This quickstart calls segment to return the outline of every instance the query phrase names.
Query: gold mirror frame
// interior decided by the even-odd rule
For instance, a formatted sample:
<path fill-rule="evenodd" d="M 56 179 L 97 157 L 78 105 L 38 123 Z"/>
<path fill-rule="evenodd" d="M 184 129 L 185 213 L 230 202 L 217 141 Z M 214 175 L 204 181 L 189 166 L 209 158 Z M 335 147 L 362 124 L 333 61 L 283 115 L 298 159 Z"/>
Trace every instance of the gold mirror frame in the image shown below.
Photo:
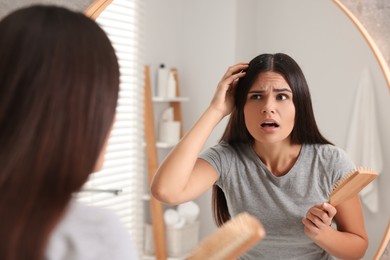
<path fill-rule="evenodd" d="M 108 6 L 112 3 L 112 0 L 97 0 L 90 4 L 89 7 L 85 10 L 84 14 L 94 20 L 96 20 L 96 19 L 106 8 Z"/>
<path fill-rule="evenodd" d="M 375 42 L 367 30 L 352 12 L 344 5 L 338 0 L 332 0 L 347 16 L 354 24 L 359 31 L 362 35 L 368 44 L 379 64 L 384 75 L 387 85 L 390 91 L 390 70 L 388 65 L 380 50 Z"/>

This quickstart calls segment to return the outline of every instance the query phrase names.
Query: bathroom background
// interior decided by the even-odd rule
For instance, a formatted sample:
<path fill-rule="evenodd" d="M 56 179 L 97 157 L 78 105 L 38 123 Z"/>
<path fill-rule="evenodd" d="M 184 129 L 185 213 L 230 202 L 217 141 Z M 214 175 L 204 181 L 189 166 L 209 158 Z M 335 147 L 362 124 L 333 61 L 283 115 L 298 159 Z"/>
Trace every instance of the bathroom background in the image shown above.
<path fill-rule="evenodd" d="M 293 57 L 301 66 L 307 78 L 311 92 L 317 121 L 324 135 L 337 145 L 345 149 L 353 147 L 359 151 L 364 143 L 355 143 L 351 146 L 351 136 L 365 137 L 354 126 L 361 113 L 362 102 L 375 110 L 369 121 L 370 129 L 377 130 L 369 136 L 375 144 L 373 150 L 375 165 L 380 166 L 380 175 L 374 189 L 378 197 L 373 203 L 364 204 L 364 212 L 370 243 L 365 259 L 371 259 L 377 249 L 390 215 L 390 172 L 390 161 L 388 160 L 390 152 L 390 122 L 388 114 L 390 110 L 389 89 L 378 63 L 365 40 L 350 20 L 331 0 L 296 0 L 292 1 L 280 0 L 269 1 L 263 0 L 215 0 L 211 1 L 201 0 L 194 1 L 168 0 L 141 0 L 143 19 L 141 23 L 143 63 L 150 65 L 154 77 L 159 63 L 178 68 L 182 96 L 189 97 L 189 101 L 182 105 L 184 130 L 188 130 L 201 114 L 209 103 L 219 80 L 227 67 L 239 61 L 247 61 L 261 53 L 285 52 Z M 385 0 L 342 0 L 367 28 L 389 64 L 390 33 L 388 29 L 390 24 L 390 3 Z M 33 3 L 45 3 L 60 4 L 76 10 L 84 10 L 93 2 L 84 0 L 48 0 L 44 1 L 18 0 L 0 0 L 0 17 L 20 6 Z M 215 229 L 211 215 L 210 192 L 195 201 L 201 207 L 200 224 L 200 238 L 204 237 Z M 224 128 L 225 120 L 215 130 L 205 146 L 211 146 L 217 142 Z M 369 102 L 365 99 L 359 99 L 358 92 L 368 94 L 375 102 Z"/>

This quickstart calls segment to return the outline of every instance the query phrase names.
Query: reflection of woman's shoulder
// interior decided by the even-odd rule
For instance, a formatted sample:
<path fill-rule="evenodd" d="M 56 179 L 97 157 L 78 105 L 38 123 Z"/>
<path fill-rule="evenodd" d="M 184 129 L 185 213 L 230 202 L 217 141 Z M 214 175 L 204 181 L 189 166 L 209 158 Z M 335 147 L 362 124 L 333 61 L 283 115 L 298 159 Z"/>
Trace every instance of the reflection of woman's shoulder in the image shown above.
<path fill-rule="evenodd" d="M 95 207 L 89 206 L 76 202 L 72 202 L 69 206 L 64 216 L 52 233 L 47 250 L 47 259 L 101 259 L 135 259 L 135 252 L 131 245 L 131 240 L 128 232 L 117 216 L 111 211 Z"/>

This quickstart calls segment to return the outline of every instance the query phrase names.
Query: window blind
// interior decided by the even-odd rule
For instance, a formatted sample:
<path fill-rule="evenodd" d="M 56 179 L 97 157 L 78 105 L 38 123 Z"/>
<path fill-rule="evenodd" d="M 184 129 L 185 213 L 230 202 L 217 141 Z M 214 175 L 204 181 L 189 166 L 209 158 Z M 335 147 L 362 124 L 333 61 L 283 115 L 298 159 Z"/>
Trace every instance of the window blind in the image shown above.
<path fill-rule="evenodd" d="M 145 157 L 143 145 L 144 127 L 143 123 L 144 95 L 144 87 L 143 68 L 141 60 L 140 35 L 141 8 L 139 0 L 114 0 L 100 15 L 96 21 L 108 35 L 114 47 L 118 58 L 120 69 L 120 89 L 116 117 L 108 145 L 103 168 L 100 172 L 91 174 L 89 181 L 85 184 L 83 191 L 78 194 L 78 199 L 85 203 L 110 209 L 117 213 L 129 231 L 139 253 L 142 254 L 144 217 L 144 206 L 142 198 L 144 193 L 145 173 Z"/>

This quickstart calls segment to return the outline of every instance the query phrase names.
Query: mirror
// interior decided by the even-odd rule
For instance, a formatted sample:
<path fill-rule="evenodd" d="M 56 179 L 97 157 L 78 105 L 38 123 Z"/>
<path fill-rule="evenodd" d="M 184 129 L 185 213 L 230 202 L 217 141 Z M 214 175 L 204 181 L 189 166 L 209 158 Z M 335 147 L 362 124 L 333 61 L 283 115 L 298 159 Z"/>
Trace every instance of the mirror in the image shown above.
<path fill-rule="evenodd" d="M 143 43 L 142 49 L 145 62 L 155 69 L 162 61 L 179 69 L 182 94 L 190 98 L 188 103 L 183 104 L 184 129 L 189 129 L 207 106 L 214 92 L 217 83 L 228 66 L 242 60 L 246 61 L 262 52 L 285 52 L 291 55 L 301 66 L 307 78 L 312 95 L 317 121 L 322 132 L 338 146 L 345 148 L 356 89 L 363 69 L 368 68 L 373 79 L 373 89 L 376 99 L 380 139 L 382 143 L 383 158 L 389 158 L 390 150 L 390 124 L 386 113 L 390 110 L 389 94 L 384 76 L 372 51 L 363 37 L 343 11 L 331 0 L 321 0 L 317 1 L 305 0 L 286 1 L 280 0 L 269 1 L 265 0 L 215 0 L 211 1 L 201 0 L 144 0 L 142 4 L 144 9 Z M 380 12 L 377 17 L 389 17 L 390 3 L 386 0 L 360 1 L 350 0 L 340 0 L 361 22 L 367 28 L 389 64 L 389 33 L 381 30 L 389 30 L 388 23 L 382 24 L 378 31 L 377 24 L 370 14 L 374 14 L 364 5 L 371 4 Z M 380 210 L 377 214 L 364 209 L 370 244 L 365 258 L 370 259 L 379 244 L 390 214 L 390 190 L 386 186 L 390 181 L 390 162 L 385 160 L 382 174 L 379 178 Z M 201 225 L 201 237 L 205 236 L 215 228 L 211 215 L 210 194 L 206 194 L 198 200 L 202 208 Z M 50 0 L 34 1 L 19 0 L 15 1 L 1 1 L 0 6 L 0 17 L 13 10 L 30 2 L 54 3 L 63 1 Z M 93 1 L 68 0 L 67 6 L 83 11 Z M 216 144 L 224 128 L 223 122 L 214 132 L 207 145 Z M 368 24 L 363 21 L 372 22 Z"/>
<path fill-rule="evenodd" d="M 234 0 L 192 1 L 168 0 L 164 1 L 152 0 L 144 0 L 145 21 L 144 40 L 145 63 L 150 64 L 153 72 L 161 62 L 177 67 L 180 74 L 180 83 L 182 94 L 191 100 L 183 105 L 184 130 L 189 129 L 209 103 L 219 80 L 227 67 L 239 61 L 248 61 L 259 53 L 270 52 L 284 52 L 290 55 L 300 64 L 307 78 L 312 96 L 314 108 L 318 124 L 324 135 L 341 148 L 345 148 L 357 88 L 363 71 L 369 69 L 372 79 L 372 91 L 376 99 L 377 116 L 379 128 L 379 137 L 382 143 L 383 158 L 388 158 L 390 153 L 389 137 L 390 125 L 386 111 L 390 111 L 389 92 L 385 78 L 375 56 L 360 32 L 340 8 L 331 0 L 312 1 L 308 0 L 284 1 L 251 0 L 241 1 Z M 380 211 L 374 214 L 365 208 L 365 219 L 370 242 L 366 257 L 370 260 L 378 246 L 390 213 L 390 204 L 384 199 L 390 197 L 388 189 L 384 185 L 390 183 L 389 162 L 384 162 L 383 173 L 379 178 L 379 199 Z M 210 193 L 197 200 L 201 206 L 201 238 L 215 228 L 211 216 Z M 211 146 L 217 142 L 224 129 L 224 121 L 214 131 L 207 144 Z"/>

